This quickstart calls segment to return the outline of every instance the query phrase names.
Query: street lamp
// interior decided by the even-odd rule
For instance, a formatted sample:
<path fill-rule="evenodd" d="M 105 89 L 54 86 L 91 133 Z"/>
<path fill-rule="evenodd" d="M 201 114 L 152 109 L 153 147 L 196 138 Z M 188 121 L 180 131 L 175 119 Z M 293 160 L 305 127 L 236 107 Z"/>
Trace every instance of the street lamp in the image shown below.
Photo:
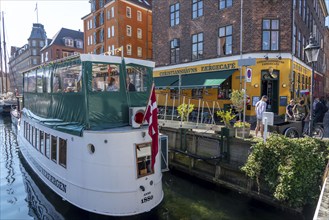
<path fill-rule="evenodd" d="M 313 118 L 313 99 L 314 81 L 314 68 L 315 62 L 317 62 L 320 49 L 320 47 L 316 42 L 314 37 L 312 33 L 311 33 L 309 41 L 309 43 L 304 49 L 307 59 L 309 63 L 312 63 L 311 83 L 310 88 L 310 111 L 309 128 L 309 135 L 312 136 Z"/>

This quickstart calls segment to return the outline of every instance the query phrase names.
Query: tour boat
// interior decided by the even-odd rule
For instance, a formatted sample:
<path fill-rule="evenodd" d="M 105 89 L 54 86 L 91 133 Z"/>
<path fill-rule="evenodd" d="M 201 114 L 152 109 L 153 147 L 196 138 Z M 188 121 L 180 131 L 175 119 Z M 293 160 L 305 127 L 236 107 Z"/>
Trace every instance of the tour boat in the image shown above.
<path fill-rule="evenodd" d="M 127 216 L 148 212 L 163 200 L 162 180 L 160 150 L 157 149 L 158 143 L 150 130 L 152 119 L 148 125 L 143 119 L 150 116 L 145 109 L 150 109 L 150 93 L 154 90 L 152 73 L 154 62 L 142 60 L 112 56 L 88 54 L 82 54 L 51 62 L 23 72 L 23 107 L 18 128 L 19 145 L 23 156 L 32 169 L 46 185 L 65 200 L 82 209 L 95 213 L 114 216 Z M 110 83 L 115 83 L 116 89 L 107 89 Z"/>

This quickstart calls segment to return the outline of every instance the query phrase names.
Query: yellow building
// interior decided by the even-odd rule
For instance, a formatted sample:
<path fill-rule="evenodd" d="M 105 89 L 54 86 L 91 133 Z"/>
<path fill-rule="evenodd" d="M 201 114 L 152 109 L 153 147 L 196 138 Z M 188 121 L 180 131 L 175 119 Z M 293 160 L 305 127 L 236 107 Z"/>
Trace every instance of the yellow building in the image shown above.
<path fill-rule="evenodd" d="M 263 94 L 269 97 L 267 110 L 279 115 L 285 114 L 285 108 L 291 98 L 300 99 L 310 88 L 311 68 L 303 62 L 287 53 L 278 55 L 276 54 L 266 54 L 266 58 L 261 54 L 247 54 L 243 55 L 243 59 L 251 57 L 256 59 L 256 65 L 250 67 L 249 75 L 246 75 L 246 67 L 239 68 L 238 63 L 240 56 L 234 56 L 227 58 L 220 58 L 204 60 L 191 63 L 157 68 L 154 71 L 154 79 L 157 90 L 159 106 L 171 106 L 173 105 L 178 106 L 181 102 L 194 104 L 196 108 L 204 101 L 203 106 L 211 108 L 227 108 L 231 103 L 229 99 L 232 90 L 239 90 L 244 88 L 244 80 L 246 80 L 246 89 L 248 97 L 247 101 L 246 116 L 255 116 L 254 106 Z M 315 80 L 321 81 L 322 75 L 315 73 Z M 240 73 L 243 77 L 240 81 Z M 180 99 L 178 93 L 181 93 Z"/>

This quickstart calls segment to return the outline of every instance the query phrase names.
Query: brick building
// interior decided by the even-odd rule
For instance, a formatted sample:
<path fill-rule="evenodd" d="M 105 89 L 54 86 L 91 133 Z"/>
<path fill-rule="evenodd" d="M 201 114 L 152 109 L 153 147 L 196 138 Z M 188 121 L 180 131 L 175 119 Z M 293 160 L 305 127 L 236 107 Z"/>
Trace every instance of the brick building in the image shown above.
<path fill-rule="evenodd" d="M 56 33 L 56 34 L 50 42 L 42 48 L 40 52 L 41 54 L 41 63 L 43 63 L 73 55 L 79 53 L 83 53 L 84 51 L 83 47 L 84 48 L 83 44 L 84 40 L 84 33 L 80 31 L 70 30 L 72 29 L 61 28 L 59 32 Z"/>
<path fill-rule="evenodd" d="M 100 54 L 111 51 L 115 51 L 123 45 L 124 56 L 142 59 L 152 59 L 152 21 L 151 0 L 132 0 L 128 1 L 124 0 L 91 0 L 91 13 L 82 18 L 84 23 L 85 53 L 89 53 Z M 112 53 L 116 55 L 121 55 L 121 53 Z"/>
<path fill-rule="evenodd" d="M 41 48 L 44 47 L 45 43 L 47 39 L 46 32 L 43 25 L 39 23 L 34 23 L 32 29 L 31 33 L 28 39 L 28 43 L 21 47 L 14 47 L 16 46 L 11 47 L 11 52 L 9 60 L 9 65 L 10 91 L 17 89 L 19 93 L 22 93 L 23 81 L 22 72 L 34 66 L 40 65 L 41 61 L 41 57 L 40 52 Z"/>
<path fill-rule="evenodd" d="M 311 68 L 307 63 L 303 48 L 308 44 L 310 33 L 314 33 L 315 39 L 321 47 L 319 58 L 316 64 L 315 84 L 314 91 L 316 95 L 323 95 L 324 91 L 323 77 L 326 71 L 327 56 L 324 51 L 326 34 L 325 19 L 328 15 L 324 0 L 225 0 L 211 1 L 195 0 L 191 1 L 175 0 L 153 2 L 153 27 L 154 59 L 157 65 L 154 73 L 158 94 L 169 94 L 176 99 L 178 91 L 189 97 L 217 101 L 221 107 L 229 104 L 229 94 L 234 90 L 242 90 L 245 77 L 246 67 L 239 67 L 238 60 L 248 58 L 256 58 L 255 63 L 248 72 L 246 87 L 247 94 L 250 98 L 246 114 L 254 115 L 254 105 L 261 95 L 269 95 L 268 110 L 277 114 L 284 114 L 286 105 L 291 98 L 299 98 L 310 88 Z M 160 97 L 160 104 L 164 102 Z M 181 86 L 177 87 L 180 81 Z"/>

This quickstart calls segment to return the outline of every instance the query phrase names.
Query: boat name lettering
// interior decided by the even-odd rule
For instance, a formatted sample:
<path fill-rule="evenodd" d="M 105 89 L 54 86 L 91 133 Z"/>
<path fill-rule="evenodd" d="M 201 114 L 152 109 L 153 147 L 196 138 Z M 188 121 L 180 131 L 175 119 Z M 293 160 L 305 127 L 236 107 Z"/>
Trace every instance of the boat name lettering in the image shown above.
<path fill-rule="evenodd" d="M 141 198 L 141 203 L 145 203 L 153 199 L 153 195 L 148 195 L 150 196 L 144 197 L 142 200 Z"/>
<path fill-rule="evenodd" d="M 31 158 L 33 163 L 42 175 L 46 178 L 55 186 L 59 189 L 66 193 L 66 185 L 57 179 L 49 173 L 42 167 L 33 159 Z"/>

